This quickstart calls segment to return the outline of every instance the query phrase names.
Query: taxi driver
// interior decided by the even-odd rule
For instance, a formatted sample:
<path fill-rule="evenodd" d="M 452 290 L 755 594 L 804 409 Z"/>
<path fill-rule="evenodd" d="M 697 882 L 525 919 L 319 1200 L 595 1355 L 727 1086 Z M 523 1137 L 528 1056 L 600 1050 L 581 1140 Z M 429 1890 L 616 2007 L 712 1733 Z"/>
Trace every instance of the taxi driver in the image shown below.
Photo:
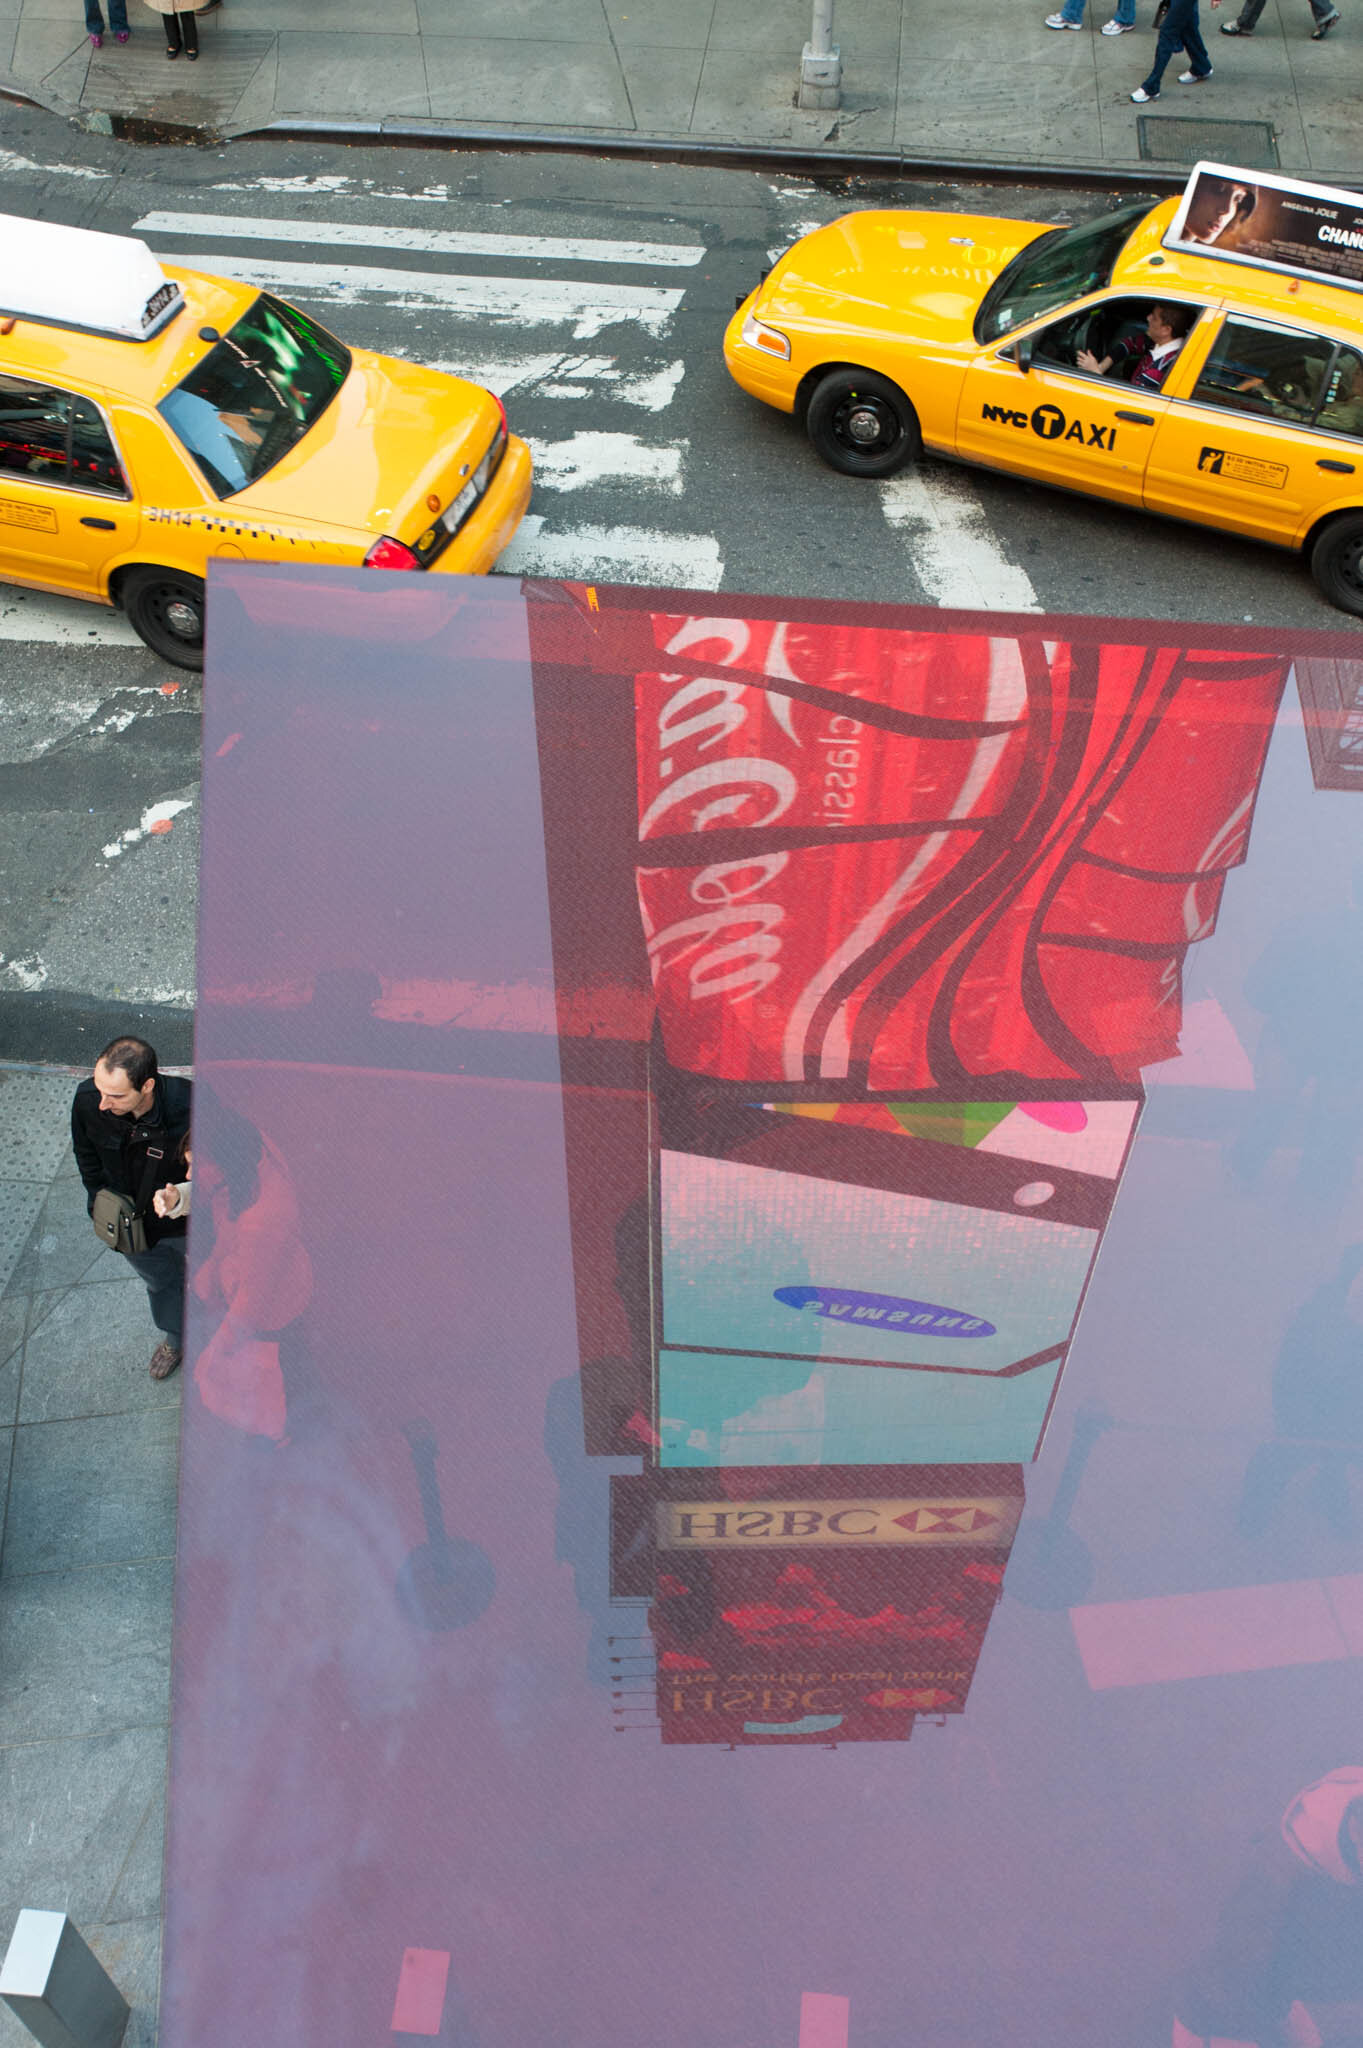
<path fill-rule="evenodd" d="M 1109 354 L 1100 360 L 1088 349 L 1078 350 L 1075 360 L 1079 368 L 1092 374 L 1106 375 L 1135 358 L 1135 366 L 1130 375 L 1132 387 L 1159 391 L 1166 374 L 1180 350 L 1197 317 L 1194 309 L 1176 305 L 1166 306 L 1157 303 L 1151 306 L 1146 320 L 1146 337 L 1131 336 L 1115 344 Z"/>

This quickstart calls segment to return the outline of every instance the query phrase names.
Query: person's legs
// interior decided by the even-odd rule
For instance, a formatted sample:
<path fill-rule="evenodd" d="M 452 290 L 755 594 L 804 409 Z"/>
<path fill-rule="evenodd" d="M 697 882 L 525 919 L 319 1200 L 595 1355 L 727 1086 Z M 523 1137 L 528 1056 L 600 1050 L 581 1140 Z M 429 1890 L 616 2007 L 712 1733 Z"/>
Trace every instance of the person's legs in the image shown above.
<path fill-rule="evenodd" d="M 1213 68 L 1200 29 L 1197 13 L 1196 0 L 1192 0 L 1186 10 L 1182 38 L 1183 47 L 1189 57 L 1191 70 L 1200 78 L 1210 74 Z"/>
<path fill-rule="evenodd" d="M 1077 25 L 1082 23 L 1086 0 L 1063 0 L 1063 4 L 1058 11 L 1065 21 Z"/>
<path fill-rule="evenodd" d="M 175 12 L 162 12 L 162 19 L 166 37 L 168 54 L 175 56 L 180 55 L 181 45 L 179 19 Z"/>
<path fill-rule="evenodd" d="M 126 0 L 108 0 L 108 9 L 110 28 L 118 36 L 126 37 L 129 33 L 129 26 L 127 16 Z"/>
<path fill-rule="evenodd" d="M 1252 33 L 1263 12 L 1267 0 L 1243 0 L 1236 21 L 1236 25 L 1241 33 Z"/>
<path fill-rule="evenodd" d="M 197 23 L 195 14 L 191 11 L 182 13 L 179 17 L 182 31 L 185 53 L 188 58 L 196 58 L 198 54 Z"/>
<path fill-rule="evenodd" d="M 102 35 L 105 26 L 100 4 L 100 0 L 84 0 L 85 27 L 90 35 Z"/>
<path fill-rule="evenodd" d="M 1119 0 L 1113 18 L 1121 27 L 1134 27 L 1136 16 L 1135 0 Z"/>
<path fill-rule="evenodd" d="M 171 1348 L 179 1354 L 183 1349 L 186 1240 L 184 1236 L 166 1237 L 143 1254 L 128 1254 L 128 1260 L 142 1279 L 147 1289 L 150 1310 L 153 1322 Z"/>
<path fill-rule="evenodd" d="M 1159 31 L 1154 57 L 1150 71 L 1140 87 L 1150 99 L 1158 96 L 1163 73 L 1175 51 L 1182 46 L 1183 30 L 1179 19 L 1181 0 L 1173 0 L 1169 11 Z"/>

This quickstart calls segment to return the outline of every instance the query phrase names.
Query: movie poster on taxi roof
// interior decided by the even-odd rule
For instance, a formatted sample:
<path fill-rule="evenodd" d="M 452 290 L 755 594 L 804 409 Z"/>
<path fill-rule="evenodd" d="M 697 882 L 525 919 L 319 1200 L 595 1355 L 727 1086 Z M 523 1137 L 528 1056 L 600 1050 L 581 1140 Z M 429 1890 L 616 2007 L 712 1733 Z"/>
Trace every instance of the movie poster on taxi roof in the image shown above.
<path fill-rule="evenodd" d="M 1167 247 L 1310 277 L 1363 290 L 1363 195 L 1206 162 L 1196 165 L 1164 241 Z"/>

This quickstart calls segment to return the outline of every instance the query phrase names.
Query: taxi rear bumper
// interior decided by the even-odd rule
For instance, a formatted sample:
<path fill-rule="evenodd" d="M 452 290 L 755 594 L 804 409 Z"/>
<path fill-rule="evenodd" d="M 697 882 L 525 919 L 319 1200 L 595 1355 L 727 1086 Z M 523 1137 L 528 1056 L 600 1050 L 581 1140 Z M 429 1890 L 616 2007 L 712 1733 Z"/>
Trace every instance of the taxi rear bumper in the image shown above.
<path fill-rule="evenodd" d="M 503 457 L 485 493 L 463 528 L 430 566 L 429 573 L 483 574 L 488 571 L 515 534 L 528 507 L 532 485 L 532 461 L 528 447 L 517 435 L 509 435 Z"/>

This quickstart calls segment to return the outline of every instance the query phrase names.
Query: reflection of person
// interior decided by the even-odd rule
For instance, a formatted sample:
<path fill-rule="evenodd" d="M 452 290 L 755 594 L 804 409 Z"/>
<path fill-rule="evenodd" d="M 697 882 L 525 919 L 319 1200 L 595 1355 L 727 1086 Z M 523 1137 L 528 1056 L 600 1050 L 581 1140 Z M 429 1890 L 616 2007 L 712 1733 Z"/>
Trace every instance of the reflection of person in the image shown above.
<path fill-rule="evenodd" d="M 1200 84 L 1211 77 L 1213 68 L 1202 37 L 1198 20 L 1198 0 L 1170 0 L 1168 11 L 1159 31 L 1154 60 L 1145 81 L 1129 95 L 1134 104 L 1147 104 L 1159 98 L 1162 78 L 1168 63 L 1176 50 L 1182 48 L 1188 56 L 1190 68 L 1179 74 L 1179 83 Z M 1209 0 L 1213 9 L 1218 8 L 1222 0 Z"/>
<path fill-rule="evenodd" d="M 1183 239 L 1205 245 L 1216 244 L 1230 231 L 1240 228 L 1254 214 L 1258 195 L 1255 187 L 1226 180 L 1204 180 L 1200 182 L 1196 196 L 1183 230 Z"/>
<path fill-rule="evenodd" d="M 1076 355 L 1076 366 L 1092 374 L 1106 375 L 1115 367 L 1136 359 L 1130 381 L 1134 388 L 1159 390 L 1196 317 L 1192 308 L 1156 304 L 1150 308 L 1146 325 L 1146 338 L 1133 336 L 1117 343 L 1101 362 L 1091 350 L 1079 350 Z"/>
<path fill-rule="evenodd" d="M 1256 1451 L 1246 1472 L 1239 1514 L 1241 1532 L 1249 1537 L 1264 1533 L 1297 1472 L 1313 1472 L 1316 1501 L 1335 1534 L 1347 1539 L 1354 1530 L 1348 1471 L 1363 1461 L 1363 1244 L 1345 1250 L 1334 1276 L 1315 1289 L 1288 1324 L 1274 1368 L 1271 1395 L 1276 1438 Z"/>
<path fill-rule="evenodd" d="M 196 1251 L 195 1296 L 220 1317 L 196 1361 L 195 1387 L 208 1410 L 244 1432 L 282 1440 L 286 1427 L 286 1394 L 279 1338 L 300 1317 L 313 1291 L 311 1266 L 302 1241 L 293 1181 L 283 1158 L 253 1123 L 211 1096 L 201 1105 L 195 1178 L 199 1185 L 196 1231 L 207 1221 L 211 1232 L 206 1254 Z"/>
<path fill-rule="evenodd" d="M 124 1254 L 147 1288 L 152 1320 L 162 1335 L 148 1367 L 154 1379 L 168 1378 L 180 1365 L 183 1350 L 185 1223 L 151 1210 L 155 1189 L 175 1179 L 178 1147 L 190 1124 L 191 1084 L 183 1078 L 160 1075 L 155 1050 L 143 1040 L 129 1036 L 115 1039 L 99 1054 L 92 1077 L 77 1088 L 72 1106 L 72 1144 L 91 1212 L 96 1194 L 107 1188 L 143 1205 L 148 1250 Z"/>
<path fill-rule="evenodd" d="M 1198 2048 L 1210 2038 L 1274 2048 L 1323 2038 L 1312 2017 L 1322 2007 L 1354 2007 L 1363 1996 L 1363 1767 L 1348 1766 L 1332 1771 L 1296 1796 L 1283 1818 L 1280 1831 L 1260 1838 L 1223 1913 L 1211 1953 L 1182 1980 L 1176 1995 L 1175 2048 Z M 1347 2038 L 1356 2039 L 1357 2012 Z"/>
<path fill-rule="evenodd" d="M 185 1177 L 182 1181 L 173 1181 L 155 1191 L 153 1198 L 153 1207 L 157 1216 L 165 1218 L 176 1217 L 184 1218 L 188 1216 L 191 1204 L 192 1148 L 187 1134 L 177 1149 L 173 1162 L 176 1171 L 182 1171 Z"/>

